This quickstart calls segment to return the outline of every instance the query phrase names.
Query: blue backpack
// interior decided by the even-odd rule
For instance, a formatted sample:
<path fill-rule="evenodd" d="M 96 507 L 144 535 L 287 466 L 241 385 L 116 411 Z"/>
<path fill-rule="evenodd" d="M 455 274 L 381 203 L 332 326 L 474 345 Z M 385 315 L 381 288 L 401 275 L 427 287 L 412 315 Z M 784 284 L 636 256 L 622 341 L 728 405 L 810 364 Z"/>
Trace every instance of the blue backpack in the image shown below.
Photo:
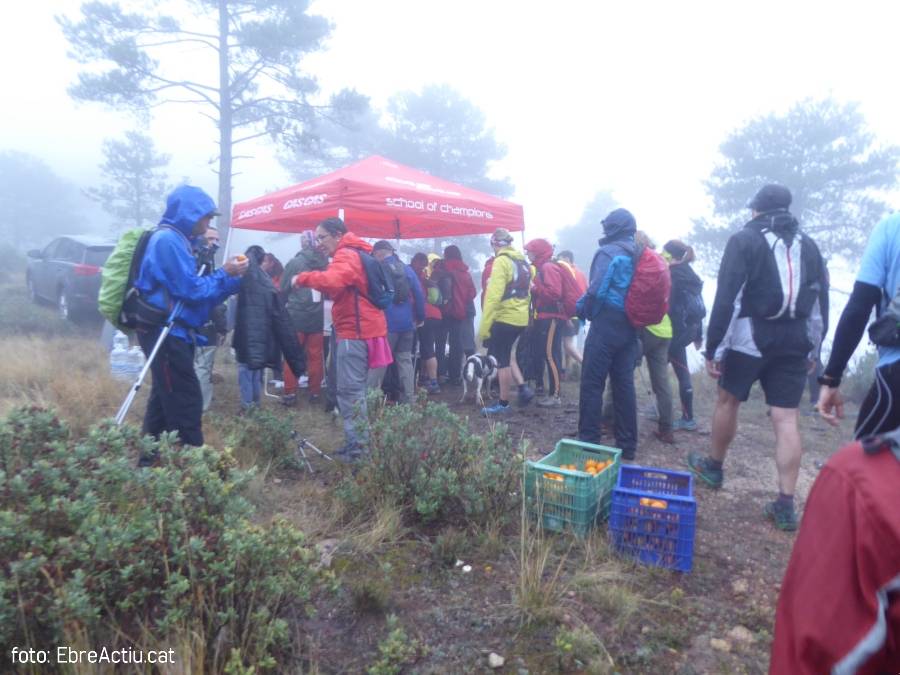
<path fill-rule="evenodd" d="M 387 263 L 378 261 L 375 257 L 361 250 L 356 249 L 363 267 L 367 279 L 368 293 L 364 295 L 376 308 L 385 310 L 392 304 L 395 294 L 395 289 L 392 270 Z"/>

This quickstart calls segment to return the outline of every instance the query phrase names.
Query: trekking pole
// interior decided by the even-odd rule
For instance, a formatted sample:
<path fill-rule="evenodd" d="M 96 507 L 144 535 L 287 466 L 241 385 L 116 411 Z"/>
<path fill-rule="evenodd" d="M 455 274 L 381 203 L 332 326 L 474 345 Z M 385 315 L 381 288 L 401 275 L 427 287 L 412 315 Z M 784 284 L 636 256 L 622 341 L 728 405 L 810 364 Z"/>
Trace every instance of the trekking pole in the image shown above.
<path fill-rule="evenodd" d="M 133 384 L 125 400 L 117 413 L 115 420 L 117 426 L 121 426 L 139 389 L 140 389 L 153 361 L 157 354 L 163 342 L 169 334 L 173 326 L 176 319 L 183 309 L 184 301 L 179 300 L 172 311 L 163 330 L 160 334 L 137 379 Z M 206 267 L 205 263 L 198 272 L 198 275 L 202 275 Z"/>

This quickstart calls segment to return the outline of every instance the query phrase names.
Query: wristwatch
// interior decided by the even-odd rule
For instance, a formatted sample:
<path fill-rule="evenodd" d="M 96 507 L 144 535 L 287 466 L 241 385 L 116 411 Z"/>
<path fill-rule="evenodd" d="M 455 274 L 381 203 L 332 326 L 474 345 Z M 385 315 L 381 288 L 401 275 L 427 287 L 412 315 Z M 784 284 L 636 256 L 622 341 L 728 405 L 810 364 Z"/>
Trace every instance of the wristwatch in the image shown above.
<path fill-rule="evenodd" d="M 836 377 L 824 374 L 816 378 L 818 383 L 818 384 L 830 387 L 835 388 L 839 387 L 841 383 L 841 377 Z"/>

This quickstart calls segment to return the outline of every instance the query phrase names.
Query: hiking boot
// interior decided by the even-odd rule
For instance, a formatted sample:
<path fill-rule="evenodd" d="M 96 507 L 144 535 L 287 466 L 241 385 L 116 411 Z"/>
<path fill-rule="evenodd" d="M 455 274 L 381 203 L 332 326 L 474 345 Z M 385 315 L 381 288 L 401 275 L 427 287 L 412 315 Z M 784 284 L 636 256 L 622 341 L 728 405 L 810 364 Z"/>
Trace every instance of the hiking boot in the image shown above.
<path fill-rule="evenodd" d="M 548 396 L 537 401 L 536 405 L 539 407 L 546 408 L 561 407 L 562 403 L 560 397 L 556 396 Z"/>
<path fill-rule="evenodd" d="M 296 405 L 297 401 L 297 397 L 296 394 L 286 394 L 282 395 L 280 401 L 284 406 L 289 407 Z"/>
<path fill-rule="evenodd" d="M 776 500 L 765 504 L 764 512 L 766 516 L 774 525 L 778 529 L 784 531 L 795 531 L 798 526 L 798 521 L 795 510 L 792 505 L 790 508 L 781 506 Z"/>
<path fill-rule="evenodd" d="M 664 431 L 656 430 L 653 435 L 660 441 L 664 443 L 674 445 L 676 441 L 672 431 Z"/>
<path fill-rule="evenodd" d="M 686 460 L 688 465 L 694 474 L 709 486 L 714 489 L 718 489 L 722 487 L 723 483 L 723 470 L 720 468 L 715 468 L 710 465 L 711 460 L 707 455 L 692 450 L 688 455 Z"/>
<path fill-rule="evenodd" d="M 697 424 L 695 420 L 691 419 L 686 419 L 682 418 L 677 420 L 673 423 L 673 430 L 688 431 L 697 431 Z"/>
<path fill-rule="evenodd" d="M 510 413 L 512 409 L 510 405 L 502 405 L 498 402 L 490 406 L 482 408 L 481 412 L 482 416 L 487 417 L 493 415 L 501 415 Z"/>
<path fill-rule="evenodd" d="M 523 407 L 527 406 L 531 402 L 535 395 L 534 391 L 526 385 L 518 391 L 518 396 L 517 401 L 519 406 Z"/>
<path fill-rule="evenodd" d="M 359 461 L 363 457 L 364 453 L 362 449 L 356 444 L 352 444 L 348 443 L 343 446 L 332 455 L 334 459 L 343 464 L 353 464 Z"/>
<path fill-rule="evenodd" d="M 308 400 L 309 404 L 313 405 L 319 403 L 320 399 L 321 401 L 321 396 L 318 394 L 310 394 Z"/>
<path fill-rule="evenodd" d="M 161 465 L 161 457 L 158 451 L 153 453 L 140 455 L 138 460 L 137 467 L 140 468 L 153 468 Z"/>
<path fill-rule="evenodd" d="M 629 450 L 623 450 L 621 455 L 621 459 L 627 461 L 634 461 L 636 458 L 636 450 L 633 449 Z"/>

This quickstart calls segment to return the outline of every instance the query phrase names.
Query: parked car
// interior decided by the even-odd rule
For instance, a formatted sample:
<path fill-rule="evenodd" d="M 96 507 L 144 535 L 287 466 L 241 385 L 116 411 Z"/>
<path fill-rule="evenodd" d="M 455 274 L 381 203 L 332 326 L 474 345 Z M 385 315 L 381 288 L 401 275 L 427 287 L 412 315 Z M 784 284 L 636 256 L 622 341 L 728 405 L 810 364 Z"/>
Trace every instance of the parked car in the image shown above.
<path fill-rule="evenodd" d="M 73 235 L 58 237 L 42 250 L 32 250 L 27 253 L 29 259 L 26 274 L 26 282 L 30 298 L 35 302 L 44 301 L 52 303 L 57 307 L 61 317 L 71 320 L 84 317 L 99 317 L 97 305 L 102 267 L 115 246 L 115 241 L 99 237 Z"/>

